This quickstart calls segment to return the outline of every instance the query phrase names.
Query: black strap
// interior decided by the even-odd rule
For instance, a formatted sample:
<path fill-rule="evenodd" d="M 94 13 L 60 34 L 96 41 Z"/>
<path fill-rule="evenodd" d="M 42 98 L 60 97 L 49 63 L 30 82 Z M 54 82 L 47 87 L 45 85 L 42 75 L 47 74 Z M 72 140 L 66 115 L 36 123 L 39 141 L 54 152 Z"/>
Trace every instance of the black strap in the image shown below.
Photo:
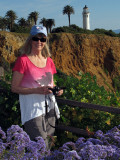
<path fill-rule="evenodd" d="M 48 107 L 46 99 L 46 96 L 45 99 L 45 115 L 49 114 L 48 113 Z"/>

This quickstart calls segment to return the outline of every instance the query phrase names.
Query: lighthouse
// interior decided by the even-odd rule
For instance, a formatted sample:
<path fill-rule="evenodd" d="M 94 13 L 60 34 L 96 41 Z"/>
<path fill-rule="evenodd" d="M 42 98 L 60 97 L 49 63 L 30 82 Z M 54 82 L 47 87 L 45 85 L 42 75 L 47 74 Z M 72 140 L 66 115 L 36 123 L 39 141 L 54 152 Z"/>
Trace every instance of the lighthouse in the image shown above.
<path fill-rule="evenodd" d="M 82 12 L 83 16 L 83 29 L 91 30 L 90 29 L 90 13 L 87 6 L 85 4 L 85 7 L 83 9 L 83 14 Z"/>

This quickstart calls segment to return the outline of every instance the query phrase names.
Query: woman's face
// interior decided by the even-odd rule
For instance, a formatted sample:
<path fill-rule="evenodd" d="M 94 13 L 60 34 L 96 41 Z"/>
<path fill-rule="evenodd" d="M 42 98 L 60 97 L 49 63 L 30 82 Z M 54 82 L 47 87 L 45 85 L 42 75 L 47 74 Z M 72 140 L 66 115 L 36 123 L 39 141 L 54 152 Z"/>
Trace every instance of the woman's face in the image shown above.
<path fill-rule="evenodd" d="M 43 34 L 38 34 L 33 37 L 32 38 L 32 49 L 40 51 L 42 51 L 42 50 L 44 47 L 46 42 L 46 38 L 48 38 Z"/>

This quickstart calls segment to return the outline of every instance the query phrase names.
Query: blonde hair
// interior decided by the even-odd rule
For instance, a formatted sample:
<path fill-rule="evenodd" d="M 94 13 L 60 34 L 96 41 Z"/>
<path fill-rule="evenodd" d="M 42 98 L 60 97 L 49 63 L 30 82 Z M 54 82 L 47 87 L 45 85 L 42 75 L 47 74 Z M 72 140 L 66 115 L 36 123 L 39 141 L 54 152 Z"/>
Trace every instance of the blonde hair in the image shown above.
<path fill-rule="evenodd" d="M 32 48 L 32 37 L 34 37 L 30 35 L 27 39 L 25 43 L 20 49 L 19 51 L 20 55 L 23 54 L 27 54 L 28 56 L 31 52 Z M 45 44 L 45 45 L 41 52 L 42 56 L 46 58 L 51 56 L 49 49 L 48 44 L 47 45 L 48 41 L 48 37 L 47 40 L 47 42 Z"/>

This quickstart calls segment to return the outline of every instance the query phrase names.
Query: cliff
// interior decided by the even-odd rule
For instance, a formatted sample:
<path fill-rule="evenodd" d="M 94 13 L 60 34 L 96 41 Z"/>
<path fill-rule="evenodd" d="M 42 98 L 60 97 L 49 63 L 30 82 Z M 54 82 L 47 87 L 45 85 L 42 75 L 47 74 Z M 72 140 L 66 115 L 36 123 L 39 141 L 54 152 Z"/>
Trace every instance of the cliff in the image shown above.
<path fill-rule="evenodd" d="M 111 88 L 112 90 L 113 88 L 112 84 L 113 82 L 113 78 L 118 76 L 119 74 L 120 76 L 120 38 L 116 37 L 111 37 L 103 35 L 96 35 L 76 34 L 64 33 L 60 33 L 58 34 L 50 34 L 49 37 L 49 44 L 52 56 L 53 61 L 54 60 L 56 67 L 65 73 L 69 75 L 72 75 L 78 77 L 78 72 L 84 72 L 82 73 L 88 72 L 92 74 L 90 75 L 96 75 L 98 84 L 101 86 L 103 86 L 107 89 Z M 10 63 L 13 63 L 18 55 L 18 49 L 22 46 L 28 35 L 22 34 L 3 32 L 0 32 L 0 58 L 3 58 Z"/>
<path fill-rule="evenodd" d="M 7 61 L 9 63 L 13 63 L 15 61 L 18 54 L 18 51 L 19 49 L 23 44 L 27 38 L 28 35 L 26 34 L 10 33 L 11 32 L 0 31 L 0 63 L 2 63 L 3 59 Z"/>

